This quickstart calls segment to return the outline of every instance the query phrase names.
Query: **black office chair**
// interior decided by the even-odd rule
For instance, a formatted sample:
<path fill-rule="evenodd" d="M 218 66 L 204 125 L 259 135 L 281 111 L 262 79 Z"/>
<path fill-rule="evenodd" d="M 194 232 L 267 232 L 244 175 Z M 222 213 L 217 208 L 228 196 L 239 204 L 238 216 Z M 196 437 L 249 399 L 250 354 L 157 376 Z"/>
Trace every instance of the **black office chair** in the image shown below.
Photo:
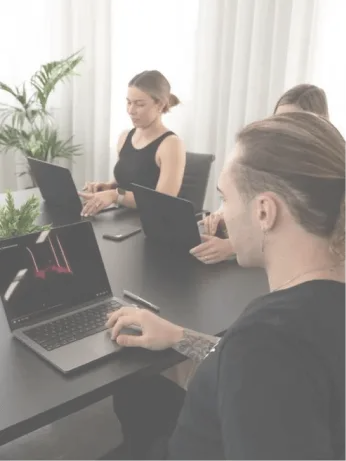
<path fill-rule="evenodd" d="M 194 207 L 196 215 L 202 214 L 210 174 L 211 166 L 215 159 L 215 156 L 211 154 L 200 154 L 187 152 L 186 157 L 186 166 L 181 189 L 178 197 L 191 201 Z"/>

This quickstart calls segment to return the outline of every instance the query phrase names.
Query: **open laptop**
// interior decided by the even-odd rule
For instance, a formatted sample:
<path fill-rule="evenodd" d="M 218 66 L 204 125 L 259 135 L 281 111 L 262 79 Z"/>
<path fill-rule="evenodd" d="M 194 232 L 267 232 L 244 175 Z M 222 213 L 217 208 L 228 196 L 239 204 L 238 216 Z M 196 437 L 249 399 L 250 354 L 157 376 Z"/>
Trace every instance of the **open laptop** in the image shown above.
<path fill-rule="evenodd" d="M 79 196 L 74 182 L 71 173 L 67 168 L 37 159 L 29 157 L 27 159 L 31 173 L 40 191 L 43 198 L 49 206 L 63 208 L 79 215 L 82 209 L 82 202 Z M 101 211 L 113 210 L 119 208 L 115 204 Z"/>
<path fill-rule="evenodd" d="M 108 313 L 118 308 L 123 304 L 121 300 L 114 298 L 91 223 L 85 221 L 78 223 L 24 236 L 11 238 L 1 242 L 0 253 L 0 292 L 9 325 L 13 335 L 27 346 L 64 373 L 70 372 L 106 356 L 117 352 L 121 349 L 110 337 L 110 332 L 104 328 Z M 133 334 L 140 334 L 132 329 L 127 331 Z"/>
<path fill-rule="evenodd" d="M 146 236 L 151 239 L 174 247 L 178 249 L 189 250 L 201 243 L 200 231 L 198 227 L 193 205 L 192 203 L 186 200 L 161 193 L 156 191 L 136 184 L 131 184 L 143 229 Z"/>

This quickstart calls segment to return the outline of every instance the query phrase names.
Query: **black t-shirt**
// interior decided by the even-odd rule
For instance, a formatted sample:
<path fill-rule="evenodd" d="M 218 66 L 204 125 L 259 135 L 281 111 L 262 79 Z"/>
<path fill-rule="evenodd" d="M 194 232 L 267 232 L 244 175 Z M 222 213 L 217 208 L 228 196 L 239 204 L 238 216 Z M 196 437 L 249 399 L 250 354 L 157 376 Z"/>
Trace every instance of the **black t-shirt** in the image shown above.
<path fill-rule="evenodd" d="M 336 282 L 321 280 L 308 282 L 295 287 L 265 295 L 251 303 L 215 348 L 202 363 L 190 384 L 178 423 L 169 443 L 169 459 L 345 459 L 345 284 Z"/>

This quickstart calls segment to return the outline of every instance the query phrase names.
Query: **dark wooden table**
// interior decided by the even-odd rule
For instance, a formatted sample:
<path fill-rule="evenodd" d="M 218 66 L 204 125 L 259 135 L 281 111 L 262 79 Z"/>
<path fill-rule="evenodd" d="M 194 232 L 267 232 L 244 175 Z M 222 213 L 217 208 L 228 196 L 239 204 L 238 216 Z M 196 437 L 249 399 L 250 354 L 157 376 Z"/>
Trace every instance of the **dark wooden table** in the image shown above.
<path fill-rule="evenodd" d="M 114 294 L 121 297 L 123 288 L 133 291 L 161 307 L 161 315 L 171 321 L 195 330 L 215 335 L 220 334 L 231 325 L 251 300 L 267 291 L 267 282 L 263 271 L 244 269 L 231 262 L 206 267 L 188 255 L 180 255 L 152 244 L 141 233 L 122 242 L 116 243 L 102 239 L 102 233 L 111 233 L 120 222 L 139 223 L 136 212 L 125 210 L 119 210 L 102 214 L 92 220 L 94 228 Z M 182 360 L 181 356 L 173 351 L 153 352 L 137 349 L 130 349 L 70 376 L 65 376 L 41 359 L 11 336 L 3 310 L 0 305 L 0 445 L 10 441 L 78 410 L 110 395 L 119 380 L 142 373 L 153 373 L 161 371 Z M 38 221 L 48 223 L 65 224 L 79 218 L 51 211 L 42 203 L 42 213 Z M 39 194 L 35 190 L 15 192 L 16 203 L 22 203 L 31 193 Z M 5 197 L 0 195 L 0 205 Z"/>

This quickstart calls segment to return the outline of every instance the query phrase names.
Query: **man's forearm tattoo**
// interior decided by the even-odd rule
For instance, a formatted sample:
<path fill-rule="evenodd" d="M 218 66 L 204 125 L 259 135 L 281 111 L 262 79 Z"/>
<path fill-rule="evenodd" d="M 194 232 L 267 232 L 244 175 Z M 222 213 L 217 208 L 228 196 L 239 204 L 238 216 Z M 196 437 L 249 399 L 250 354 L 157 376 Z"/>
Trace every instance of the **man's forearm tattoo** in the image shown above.
<path fill-rule="evenodd" d="M 195 332 L 195 331 L 184 329 L 182 339 L 177 343 L 173 347 L 176 351 L 189 358 L 197 362 L 202 362 L 213 350 L 221 338 Z"/>

